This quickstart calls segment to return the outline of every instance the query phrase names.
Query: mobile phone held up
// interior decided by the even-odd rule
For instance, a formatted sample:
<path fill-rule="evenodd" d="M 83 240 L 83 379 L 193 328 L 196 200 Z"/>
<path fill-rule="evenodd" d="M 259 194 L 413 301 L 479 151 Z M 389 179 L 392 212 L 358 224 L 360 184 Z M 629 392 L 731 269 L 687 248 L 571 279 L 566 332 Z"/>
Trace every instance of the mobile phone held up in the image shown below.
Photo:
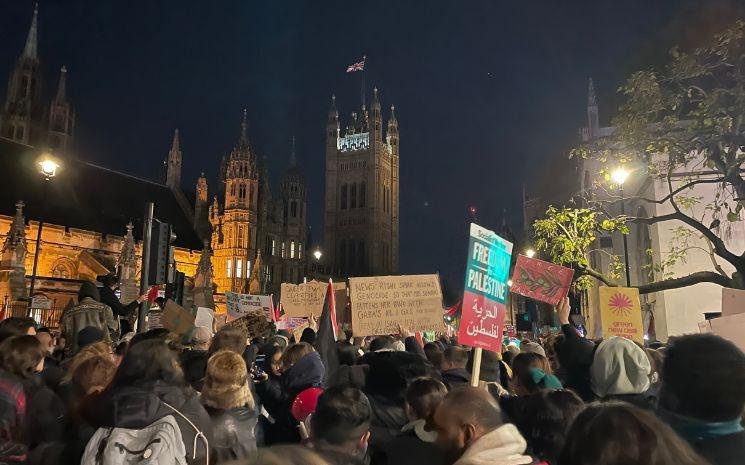
<path fill-rule="evenodd" d="M 265 372 L 265 367 L 266 355 L 257 355 L 254 363 L 253 378 L 259 378 L 263 376 Z"/>

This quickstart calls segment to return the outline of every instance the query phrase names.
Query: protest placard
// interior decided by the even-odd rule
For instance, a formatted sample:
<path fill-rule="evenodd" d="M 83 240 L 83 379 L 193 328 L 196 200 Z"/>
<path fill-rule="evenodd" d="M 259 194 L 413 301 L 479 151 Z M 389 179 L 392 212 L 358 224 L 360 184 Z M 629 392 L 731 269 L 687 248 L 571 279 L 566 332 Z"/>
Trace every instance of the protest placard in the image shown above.
<path fill-rule="evenodd" d="M 638 288 L 614 287 L 603 286 L 599 288 L 600 309 L 603 337 L 620 336 L 642 343 L 644 334 Z"/>
<path fill-rule="evenodd" d="M 711 331 L 711 325 L 709 320 L 704 320 L 706 321 L 700 322 L 698 324 L 699 332 L 702 333 L 710 333 Z"/>
<path fill-rule="evenodd" d="M 194 325 L 195 315 L 185 309 L 170 299 L 166 301 L 165 308 L 161 317 L 161 323 L 163 327 L 179 335 L 187 335 Z"/>
<path fill-rule="evenodd" d="M 556 306 L 568 293 L 574 273 L 572 269 L 541 260 L 519 255 L 516 262 L 512 276 L 512 284 L 510 291 L 517 294 Z"/>
<path fill-rule="evenodd" d="M 444 331 L 442 312 L 442 297 L 438 275 L 408 275 L 406 276 L 389 276 L 349 278 L 352 319 L 352 329 L 355 336 L 380 335 L 398 333 L 399 325 L 411 331 Z"/>
<path fill-rule="evenodd" d="M 320 316 L 323 309 L 323 305 L 328 285 L 328 283 L 315 281 L 299 284 L 281 283 L 281 301 L 284 312 L 287 317 L 307 317 L 311 315 Z M 343 309 L 347 303 L 346 288 L 346 283 L 333 283 L 336 306 L 337 309 Z M 337 319 L 341 315 L 337 311 Z"/>
<path fill-rule="evenodd" d="M 225 292 L 227 312 L 227 320 L 228 322 L 242 317 L 253 311 L 263 311 L 269 321 L 272 321 L 273 304 L 271 295 L 257 295 L 241 294 L 227 291 L 229 292 Z"/>
<path fill-rule="evenodd" d="M 470 234 L 464 292 L 462 303 L 462 313 L 458 335 L 458 343 L 499 353 L 501 349 L 508 288 L 507 283 L 510 266 L 512 243 L 500 237 L 494 232 L 472 223 L 470 229 Z"/>
<path fill-rule="evenodd" d="M 728 316 L 745 313 L 745 290 L 726 288 L 722 288 L 722 316 Z"/>
<path fill-rule="evenodd" d="M 729 340 L 742 350 L 745 351 L 745 312 L 732 315 L 719 317 L 708 320 L 710 324 L 712 333 Z"/>
<path fill-rule="evenodd" d="M 214 310 L 204 307 L 198 307 L 196 316 L 194 324 L 196 326 L 202 326 L 207 328 L 213 331 L 214 314 Z"/>
<path fill-rule="evenodd" d="M 159 309 L 155 310 L 151 310 L 148 312 L 146 317 L 147 321 L 147 329 L 150 330 L 162 328 L 163 326 L 161 321 L 162 317 L 163 311 Z"/>

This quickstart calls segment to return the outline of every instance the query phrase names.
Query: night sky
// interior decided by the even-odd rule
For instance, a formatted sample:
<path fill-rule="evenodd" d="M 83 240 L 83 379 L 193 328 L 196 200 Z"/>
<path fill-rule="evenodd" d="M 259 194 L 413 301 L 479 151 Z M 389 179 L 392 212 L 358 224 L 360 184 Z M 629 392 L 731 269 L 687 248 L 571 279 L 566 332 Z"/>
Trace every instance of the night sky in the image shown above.
<path fill-rule="evenodd" d="M 387 118 L 389 105 L 395 104 L 401 135 L 401 273 L 439 272 L 459 286 L 465 260 L 469 204 L 477 206 L 479 223 L 498 228 L 505 208 L 510 226 L 520 233 L 522 183 L 530 183 L 547 160 L 567 154 L 585 120 L 587 78 L 593 76 L 599 93 L 601 122 L 608 122 L 617 103 L 614 90 L 631 71 L 658 61 L 673 42 L 690 40 L 716 23 L 742 13 L 737 1 L 653 0 L 521 0 L 410 0 L 364 1 L 135 0 L 121 1 L 46 0 L 40 2 L 40 55 L 49 96 L 56 83 L 60 65 L 68 66 L 68 94 L 75 107 L 77 156 L 132 174 L 156 179 L 176 127 L 180 128 L 184 161 L 183 184 L 189 190 L 203 170 L 215 188 L 220 157 L 229 152 L 237 138 L 241 110 L 247 107 L 250 140 L 255 151 L 268 159 L 274 191 L 288 160 L 292 135 L 296 136 L 298 160 L 309 187 L 312 234 L 316 242 L 323 238 L 324 131 L 331 94 L 335 92 L 343 125 L 360 103 L 360 75 L 344 73 L 346 66 L 367 55 L 367 96 L 376 84 Z M 22 49 L 33 9 L 31 0 L 0 0 L 0 82 L 3 98 L 6 77 Z"/>

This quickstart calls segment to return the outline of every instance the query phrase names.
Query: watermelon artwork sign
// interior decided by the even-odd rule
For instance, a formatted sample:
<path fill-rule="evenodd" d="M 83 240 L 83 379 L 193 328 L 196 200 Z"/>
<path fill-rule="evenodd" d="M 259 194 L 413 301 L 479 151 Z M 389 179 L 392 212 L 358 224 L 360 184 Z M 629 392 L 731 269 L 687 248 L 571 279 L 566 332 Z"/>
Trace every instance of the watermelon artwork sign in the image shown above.
<path fill-rule="evenodd" d="M 502 238 L 495 233 L 472 222 L 470 229 L 470 234 L 461 320 L 458 335 L 458 343 L 497 352 L 501 351 L 508 288 L 507 284 L 513 243 Z"/>
<path fill-rule="evenodd" d="M 541 260 L 519 255 L 513 271 L 511 292 L 555 306 L 567 295 L 574 273 L 572 269 Z"/>

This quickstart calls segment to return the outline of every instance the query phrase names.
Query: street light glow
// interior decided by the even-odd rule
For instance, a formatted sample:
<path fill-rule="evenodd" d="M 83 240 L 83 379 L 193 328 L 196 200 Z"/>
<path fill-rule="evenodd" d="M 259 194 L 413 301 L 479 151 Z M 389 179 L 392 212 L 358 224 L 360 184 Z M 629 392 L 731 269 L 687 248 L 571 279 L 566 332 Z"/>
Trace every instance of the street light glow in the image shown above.
<path fill-rule="evenodd" d="M 44 156 L 38 163 L 40 168 L 40 173 L 47 178 L 55 177 L 57 169 L 61 166 L 56 162 L 53 158 Z"/>
<path fill-rule="evenodd" d="M 533 258 L 535 255 L 535 250 L 531 248 L 529 248 L 525 251 L 525 255 L 529 258 Z"/>
<path fill-rule="evenodd" d="M 619 167 L 612 172 L 611 177 L 614 182 L 620 186 L 624 184 L 628 177 L 630 173 L 625 169 L 623 167 Z"/>
<path fill-rule="evenodd" d="M 322 257 L 322 252 L 318 249 L 316 249 L 313 253 L 313 255 L 317 261 L 320 261 L 321 255 Z"/>

